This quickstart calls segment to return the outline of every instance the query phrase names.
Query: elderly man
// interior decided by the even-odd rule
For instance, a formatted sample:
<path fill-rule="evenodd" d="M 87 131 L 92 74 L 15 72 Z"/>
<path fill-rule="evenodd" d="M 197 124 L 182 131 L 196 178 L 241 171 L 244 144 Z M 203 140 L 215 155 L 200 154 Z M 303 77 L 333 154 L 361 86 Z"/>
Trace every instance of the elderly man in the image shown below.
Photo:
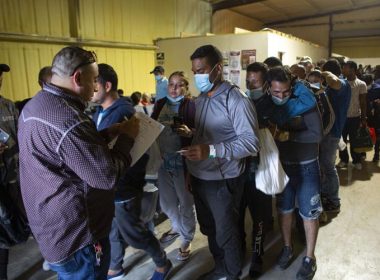
<path fill-rule="evenodd" d="M 65 47 L 56 54 L 52 63 L 52 78 L 50 84 L 45 84 L 42 90 L 25 106 L 19 119 L 20 177 L 22 194 L 30 226 L 44 257 L 49 263 L 51 269 L 57 272 L 60 279 L 106 279 L 110 258 L 108 237 L 114 212 L 114 187 L 119 177 L 130 164 L 131 160 L 129 153 L 138 132 L 138 122 L 135 118 L 113 126 L 106 131 L 99 133 L 91 120 L 84 113 L 85 105 L 97 90 L 98 67 L 94 53 L 78 47 Z M 119 136 L 113 150 L 109 150 L 106 142 L 117 135 Z"/>

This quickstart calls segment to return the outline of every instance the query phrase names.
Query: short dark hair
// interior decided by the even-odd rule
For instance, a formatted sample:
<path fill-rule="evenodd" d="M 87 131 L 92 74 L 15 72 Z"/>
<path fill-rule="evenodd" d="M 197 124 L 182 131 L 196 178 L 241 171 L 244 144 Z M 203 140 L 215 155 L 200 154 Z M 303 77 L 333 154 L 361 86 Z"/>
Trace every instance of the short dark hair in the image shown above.
<path fill-rule="evenodd" d="M 250 72 L 260 72 L 262 76 L 263 81 L 266 81 L 267 79 L 267 74 L 269 70 L 268 66 L 266 64 L 259 62 L 255 62 L 253 63 L 248 65 L 247 68 L 247 73 Z"/>
<path fill-rule="evenodd" d="M 222 63 L 223 61 L 223 57 L 219 49 L 212 45 L 205 45 L 196 49 L 189 59 L 193 60 L 199 58 L 206 58 L 209 65 L 213 67 L 218 63 Z"/>
<path fill-rule="evenodd" d="M 267 57 L 269 58 L 265 59 L 263 63 L 264 63 L 270 68 L 276 67 L 279 66 L 283 66 L 282 62 L 279 58 L 275 57 L 271 56 L 273 57 Z"/>
<path fill-rule="evenodd" d="M 362 77 L 362 79 L 366 84 L 368 86 L 372 84 L 374 79 L 372 74 L 364 74 Z"/>
<path fill-rule="evenodd" d="M 107 64 L 106 64 L 103 63 L 98 65 L 99 73 L 98 79 L 99 83 L 105 86 L 106 82 L 110 82 L 112 84 L 111 89 L 113 91 L 117 91 L 118 83 L 118 77 L 113 67 Z"/>
<path fill-rule="evenodd" d="M 75 73 L 75 71 L 82 67 L 96 62 L 97 58 L 95 53 L 91 51 L 88 51 L 76 46 L 70 46 L 62 49 L 54 56 L 52 64 L 52 73 L 57 75 L 66 77 L 71 76 Z"/>
<path fill-rule="evenodd" d="M 338 77 L 342 74 L 341 66 L 338 60 L 334 58 L 331 58 L 325 62 L 322 67 L 322 71 L 328 71 L 332 73 Z"/>
<path fill-rule="evenodd" d="M 142 97 L 142 96 L 141 92 L 137 91 L 136 91 L 132 93 L 130 97 L 131 97 L 132 102 L 134 106 L 138 105 Z"/>
<path fill-rule="evenodd" d="M 52 76 L 52 67 L 50 66 L 44 66 L 39 72 L 38 77 L 38 81 L 40 85 L 47 82 L 47 78 Z"/>
<path fill-rule="evenodd" d="M 344 63 L 344 65 L 348 65 L 349 68 L 355 70 L 353 71 L 357 71 L 357 63 L 353 61 L 348 61 Z"/>
<path fill-rule="evenodd" d="M 268 71 L 268 73 L 267 80 L 270 85 L 272 81 L 275 81 L 283 83 L 288 82 L 292 82 L 292 77 L 289 67 L 277 66 L 272 68 Z"/>
<path fill-rule="evenodd" d="M 322 76 L 321 73 L 322 72 L 318 70 L 314 70 L 310 72 L 308 76 L 315 76 L 319 78 L 323 77 Z"/>

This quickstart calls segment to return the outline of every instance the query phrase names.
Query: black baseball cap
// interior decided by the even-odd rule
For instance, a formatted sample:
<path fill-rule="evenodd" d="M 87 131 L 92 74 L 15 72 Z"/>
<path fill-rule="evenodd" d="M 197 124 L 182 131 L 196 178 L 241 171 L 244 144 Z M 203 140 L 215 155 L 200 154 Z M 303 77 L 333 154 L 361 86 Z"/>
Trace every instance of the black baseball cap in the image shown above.
<path fill-rule="evenodd" d="M 10 71 L 10 67 L 6 64 L 0 64 L 0 73 L 5 72 L 9 72 Z"/>
<path fill-rule="evenodd" d="M 162 66 L 157 66 L 149 73 L 151 74 L 155 72 L 157 72 L 164 73 L 165 70 L 164 69 Z"/>

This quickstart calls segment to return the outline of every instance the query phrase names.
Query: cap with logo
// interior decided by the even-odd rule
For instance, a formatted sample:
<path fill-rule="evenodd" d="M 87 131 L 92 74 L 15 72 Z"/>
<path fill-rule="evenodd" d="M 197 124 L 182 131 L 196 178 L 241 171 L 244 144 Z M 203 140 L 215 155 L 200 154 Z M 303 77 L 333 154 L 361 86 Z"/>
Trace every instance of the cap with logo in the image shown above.
<path fill-rule="evenodd" d="M 151 74 L 156 72 L 163 73 L 164 73 L 165 70 L 164 69 L 162 66 L 157 66 L 149 73 Z"/>

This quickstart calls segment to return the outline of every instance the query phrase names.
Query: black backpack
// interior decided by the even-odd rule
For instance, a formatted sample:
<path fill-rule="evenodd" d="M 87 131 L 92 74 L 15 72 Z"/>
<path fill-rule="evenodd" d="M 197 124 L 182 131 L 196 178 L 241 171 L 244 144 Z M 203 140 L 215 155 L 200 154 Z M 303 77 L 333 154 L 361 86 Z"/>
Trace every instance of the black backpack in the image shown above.
<path fill-rule="evenodd" d="M 335 121 L 335 114 L 328 96 L 325 91 L 321 93 L 315 93 L 314 95 L 316 99 L 319 111 L 321 116 L 323 128 L 323 134 L 324 136 L 328 134 L 333 126 Z"/>

